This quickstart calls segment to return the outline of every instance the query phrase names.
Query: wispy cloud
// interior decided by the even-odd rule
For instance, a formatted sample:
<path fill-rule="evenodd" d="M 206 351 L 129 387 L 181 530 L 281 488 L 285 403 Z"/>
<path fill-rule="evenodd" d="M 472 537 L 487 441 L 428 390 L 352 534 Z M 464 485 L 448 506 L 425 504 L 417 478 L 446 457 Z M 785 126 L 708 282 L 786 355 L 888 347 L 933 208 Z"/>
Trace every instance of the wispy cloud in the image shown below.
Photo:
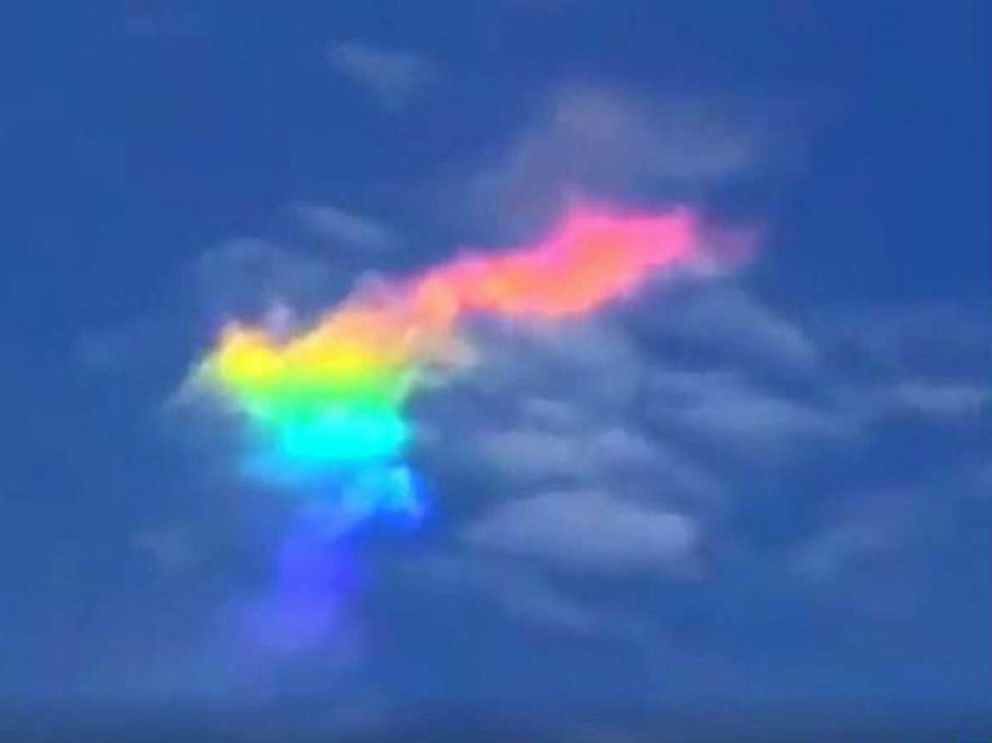
<path fill-rule="evenodd" d="M 383 223 L 371 217 L 326 204 L 304 203 L 297 203 L 290 206 L 290 211 L 304 229 L 311 235 L 323 241 L 331 242 L 342 248 L 377 253 L 390 250 L 399 244 L 399 237 Z"/>
<path fill-rule="evenodd" d="M 657 97 L 640 90 L 572 84 L 556 87 L 519 133 L 487 152 L 474 163 L 472 172 L 455 179 L 448 189 L 470 216 L 489 225 L 496 218 L 512 229 L 526 229 L 577 195 L 640 194 L 673 199 L 695 198 L 736 177 L 790 173 L 803 161 L 802 130 L 797 124 L 797 108 L 782 102 L 762 102 L 726 96 L 679 96 Z"/>
<path fill-rule="evenodd" d="M 186 39 L 207 37 L 207 30 L 203 18 L 193 12 L 176 10 L 163 3 L 156 7 L 154 3 L 128 3 L 127 14 L 124 20 L 124 32 L 129 36 L 147 38 L 184 38 Z"/>
<path fill-rule="evenodd" d="M 551 578 L 518 561 L 511 559 L 488 559 L 484 556 L 461 553 L 432 555 L 417 561 L 407 568 L 407 574 L 431 592 L 451 592 L 473 600 L 480 598 L 491 603 L 515 621 L 572 634 L 586 636 L 618 633 L 626 638 L 645 629 L 637 622 L 602 606 L 586 604 L 560 589 Z"/>
<path fill-rule="evenodd" d="M 977 416 L 992 402 L 992 386 L 983 386 L 954 382 L 935 382 L 915 380 L 907 380 L 896 385 L 892 391 L 891 399 L 895 406 L 928 416 L 947 418 L 965 418 Z"/>
<path fill-rule="evenodd" d="M 366 88 L 383 108 L 393 111 L 403 109 L 440 77 L 439 67 L 425 55 L 409 51 L 390 49 L 355 41 L 333 43 L 328 49 L 328 60 L 336 71 Z"/>

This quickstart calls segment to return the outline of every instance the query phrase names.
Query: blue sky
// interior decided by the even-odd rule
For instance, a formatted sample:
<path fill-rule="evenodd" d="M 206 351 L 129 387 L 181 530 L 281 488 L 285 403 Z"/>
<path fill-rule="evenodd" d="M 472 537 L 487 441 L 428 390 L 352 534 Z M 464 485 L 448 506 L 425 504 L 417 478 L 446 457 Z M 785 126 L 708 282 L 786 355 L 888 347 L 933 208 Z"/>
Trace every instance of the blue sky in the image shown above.
<path fill-rule="evenodd" d="M 4 25 L 0 139 L 6 184 L 0 301 L 6 323 L 5 405 L 8 423 L 0 548 L 0 691 L 9 699 L 154 703 L 167 699 L 319 697 L 347 724 L 387 720 L 391 709 L 465 705 L 508 710 L 699 707 L 714 699 L 759 703 L 985 706 L 990 681 L 992 429 L 986 9 L 964 0 L 928 10 L 897 2 L 607 3 L 594 0 L 495 0 L 489 4 L 120 2 L 16 10 Z M 497 245 L 533 237 L 577 194 L 635 207 L 690 203 L 719 225 L 760 230 L 762 251 L 745 271 L 710 281 L 663 286 L 550 338 L 526 329 L 478 328 L 487 368 L 417 402 L 414 415 L 425 434 L 414 455 L 435 496 L 436 516 L 420 533 L 371 539 L 361 547 L 364 578 L 333 635 L 299 653 L 251 654 L 231 638 L 231 618 L 263 588 L 287 505 L 238 481 L 206 420 L 173 404 L 186 372 L 228 316 L 257 318 L 280 302 L 304 316 L 336 302 L 367 271 L 396 276 L 451 255 L 458 245 Z"/>

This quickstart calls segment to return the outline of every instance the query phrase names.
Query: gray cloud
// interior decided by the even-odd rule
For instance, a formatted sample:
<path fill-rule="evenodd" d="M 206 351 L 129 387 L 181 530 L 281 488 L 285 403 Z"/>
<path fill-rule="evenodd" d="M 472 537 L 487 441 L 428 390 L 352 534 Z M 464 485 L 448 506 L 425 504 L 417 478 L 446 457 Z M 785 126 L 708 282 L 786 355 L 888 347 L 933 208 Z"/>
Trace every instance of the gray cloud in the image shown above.
<path fill-rule="evenodd" d="M 640 321 L 656 340 L 675 339 L 686 341 L 703 349 L 731 355 L 744 362 L 766 364 L 794 372 L 813 369 L 820 360 L 821 353 L 810 334 L 796 322 L 773 310 L 739 286 L 721 284 L 681 293 L 666 303 L 665 312 L 651 314 Z"/>
<path fill-rule="evenodd" d="M 656 441 L 632 430 L 620 427 L 597 427 L 591 425 L 570 431 L 526 427 L 481 433 L 476 442 L 481 454 L 496 466 L 504 477 L 524 486 L 556 482 L 578 486 L 601 483 L 612 490 L 642 487 L 649 482 L 659 493 L 672 492 L 715 497 L 720 488 L 714 479 Z"/>
<path fill-rule="evenodd" d="M 490 482 L 502 498 L 514 498 L 553 488 L 579 489 L 594 488 L 709 511 L 722 500 L 721 480 L 652 430 L 644 397 L 653 362 L 651 352 L 639 347 L 618 322 L 606 319 L 553 328 L 531 328 L 515 325 L 485 328 L 475 335 L 481 359 L 476 370 L 459 379 L 438 398 L 418 407 L 418 419 L 446 435 L 431 437 L 425 447 L 450 463 L 454 456 L 448 441 L 460 441 L 454 459 L 463 461 L 466 470 L 491 472 L 496 479 Z"/>
<path fill-rule="evenodd" d="M 881 367 L 879 373 L 864 375 L 858 356 L 845 353 L 844 329 L 803 322 L 773 309 L 743 287 L 718 284 L 676 290 L 664 297 L 664 313 L 654 313 L 656 293 L 587 322 L 564 326 L 526 326 L 494 322 L 474 329 L 481 365 L 444 392 L 444 404 L 417 411 L 460 445 L 437 455 L 466 462 L 465 471 L 481 472 L 487 494 L 466 507 L 460 532 L 460 548 L 451 559 L 484 565 L 513 558 L 539 577 L 590 573 L 612 581 L 626 575 L 677 577 L 708 575 L 712 560 L 736 559 L 747 540 L 725 517 L 746 507 L 757 463 L 782 479 L 825 465 L 846 450 L 883 446 L 884 422 L 896 411 L 916 411 L 914 424 L 923 426 L 966 412 L 985 399 L 984 388 L 951 379 L 921 383 L 906 361 Z M 788 558 L 768 556 L 777 575 L 797 578 L 833 595 L 839 576 L 853 576 L 854 585 L 873 616 L 885 617 L 885 599 L 869 600 L 874 578 L 886 575 L 910 546 L 922 544 L 907 514 L 927 512 L 921 491 L 909 489 L 903 497 L 850 499 L 874 504 L 825 521 L 788 548 Z M 597 633 L 603 625 L 562 608 L 561 626 Z M 506 601 L 496 577 L 464 587 Z M 555 586 L 555 599 L 574 610 L 571 586 Z M 890 592 L 894 607 L 909 611 L 910 597 Z M 616 610 L 607 602 L 581 605 L 588 612 Z"/>
<path fill-rule="evenodd" d="M 466 542 L 481 548 L 514 555 L 534 557 L 566 570 L 611 574 L 633 571 L 644 571 L 674 574 L 693 572 L 694 554 L 699 545 L 700 533 L 694 521 L 685 515 L 651 508 L 598 491 L 546 492 L 545 493 L 503 503 L 464 529 L 463 537 Z"/>
<path fill-rule="evenodd" d="M 772 463 L 796 451 L 806 441 L 846 441 L 859 431 L 857 412 L 833 409 L 808 400 L 795 399 L 749 381 L 739 372 L 704 371 L 696 372 L 662 370 L 653 375 L 651 382 L 650 409 L 658 424 L 670 430 L 674 428 L 689 432 L 722 447 L 730 446 L 732 452 Z"/>

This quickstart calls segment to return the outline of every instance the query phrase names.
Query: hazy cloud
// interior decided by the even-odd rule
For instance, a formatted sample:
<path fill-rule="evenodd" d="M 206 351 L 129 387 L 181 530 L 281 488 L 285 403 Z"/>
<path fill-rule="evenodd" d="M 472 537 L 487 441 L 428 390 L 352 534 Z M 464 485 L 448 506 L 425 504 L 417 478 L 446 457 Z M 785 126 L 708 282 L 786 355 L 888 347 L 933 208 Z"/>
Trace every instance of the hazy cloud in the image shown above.
<path fill-rule="evenodd" d="M 514 233 L 541 222 L 573 196 L 648 193 L 676 200 L 696 197 L 729 179 L 772 169 L 790 171 L 802 158 L 801 138 L 794 106 L 729 97 L 673 96 L 656 98 L 641 91 L 589 85 L 563 85 L 552 91 L 543 107 L 521 133 L 480 159 L 473 174 L 450 189 L 464 202 L 468 213 L 487 223 L 498 214 L 502 228 Z"/>
<path fill-rule="evenodd" d="M 180 526 L 172 526 L 142 531 L 133 536 L 132 543 L 135 549 L 148 555 L 155 563 L 162 573 L 168 575 L 177 573 L 196 564 L 201 556 L 187 528 Z"/>
<path fill-rule="evenodd" d="M 892 403 L 923 415 L 941 418 L 949 418 L 978 415 L 992 399 L 992 388 L 973 385 L 949 382 L 907 381 L 897 384 L 892 391 Z"/>
<path fill-rule="evenodd" d="M 371 93 L 383 108 L 394 111 L 403 108 L 438 78 L 440 69 L 424 55 L 408 51 L 388 49 L 356 41 L 333 43 L 328 50 L 328 60 L 336 71 L 363 86 Z"/>
<path fill-rule="evenodd" d="M 817 335 L 832 339 L 847 362 L 879 372 L 930 379 L 955 378 L 960 382 L 964 374 L 985 381 L 992 372 L 992 324 L 989 320 L 991 308 L 986 304 L 966 303 L 954 304 L 919 303 L 911 305 L 856 306 L 826 310 L 815 317 Z"/>

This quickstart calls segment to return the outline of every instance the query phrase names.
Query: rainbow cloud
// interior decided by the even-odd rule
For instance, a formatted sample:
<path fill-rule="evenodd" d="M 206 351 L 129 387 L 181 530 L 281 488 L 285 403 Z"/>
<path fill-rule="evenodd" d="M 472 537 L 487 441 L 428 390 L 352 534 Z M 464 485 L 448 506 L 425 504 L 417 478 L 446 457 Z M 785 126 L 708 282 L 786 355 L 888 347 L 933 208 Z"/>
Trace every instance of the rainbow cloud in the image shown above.
<path fill-rule="evenodd" d="M 426 512 L 426 499 L 417 475 L 405 460 L 415 431 L 405 412 L 413 394 L 471 363 L 474 358 L 463 331 L 466 320 L 483 314 L 522 320 L 565 321 L 594 313 L 608 304 L 635 294 L 653 277 L 680 268 L 712 268 L 714 256 L 703 248 L 701 223 L 687 209 L 655 214 L 622 212 L 586 205 L 571 209 L 543 240 L 504 251 L 465 251 L 451 261 L 412 277 L 358 290 L 306 331 L 290 336 L 235 322 L 224 329 L 217 344 L 198 364 L 190 381 L 236 416 L 245 439 L 243 466 L 247 478 L 284 489 L 298 497 L 294 524 L 277 559 L 275 594 L 254 609 L 250 623 L 261 641 L 291 648 L 319 640 L 336 622 L 351 561 L 345 538 L 367 523 L 384 518 L 417 525 Z"/>
<path fill-rule="evenodd" d="M 503 252 L 467 252 L 416 277 L 356 292 L 304 333 L 284 339 L 262 328 L 233 324 L 224 329 L 218 344 L 201 362 L 194 377 L 243 419 L 247 439 L 245 472 L 252 477 L 315 494 L 335 505 L 335 529 L 344 530 L 375 515 L 389 513 L 420 517 L 424 506 L 414 473 L 403 459 L 412 439 L 412 425 L 403 412 L 411 396 L 440 370 L 456 370 L 472 357 L 458 330 L 463 321 L 474 315 L 561 320 L 589 315 L 610 302 L 632 295 L 656 274 L 702 260 L 699 220 L 686 209 L 661 214 L 623 213 L 583 205 L 570 211 L 544 239 Z"/>
<path fill-rule="evenodd" d="M 609 303 L 633 295 L 655 274 L 703 262 L 700 222 L 690 211 L 678 210 L 660 214 L 624 213 L 582 205 L 571 210 L 543 240 L 502 252 L 468 251 L 415 277 L 356 292 L 304 333 L 285 339 L 266 329 L 234 323 L 224 329 L 217 345 L 198 365 L 193 379 L 242 419 L 246 438 L 245 474 L 316 496 L 335 507 L 335 529 L 342 531 L 375 515 L 391 513 L 418 518 L 425 508 L 415 475 L 404 459 L 414 431 L 404 411 L 411 396 L 443 370 L 454 370 L 468 363 L 472 353 L 458 329 L 472 315 L 561 320 L 589 315 Z"/>

